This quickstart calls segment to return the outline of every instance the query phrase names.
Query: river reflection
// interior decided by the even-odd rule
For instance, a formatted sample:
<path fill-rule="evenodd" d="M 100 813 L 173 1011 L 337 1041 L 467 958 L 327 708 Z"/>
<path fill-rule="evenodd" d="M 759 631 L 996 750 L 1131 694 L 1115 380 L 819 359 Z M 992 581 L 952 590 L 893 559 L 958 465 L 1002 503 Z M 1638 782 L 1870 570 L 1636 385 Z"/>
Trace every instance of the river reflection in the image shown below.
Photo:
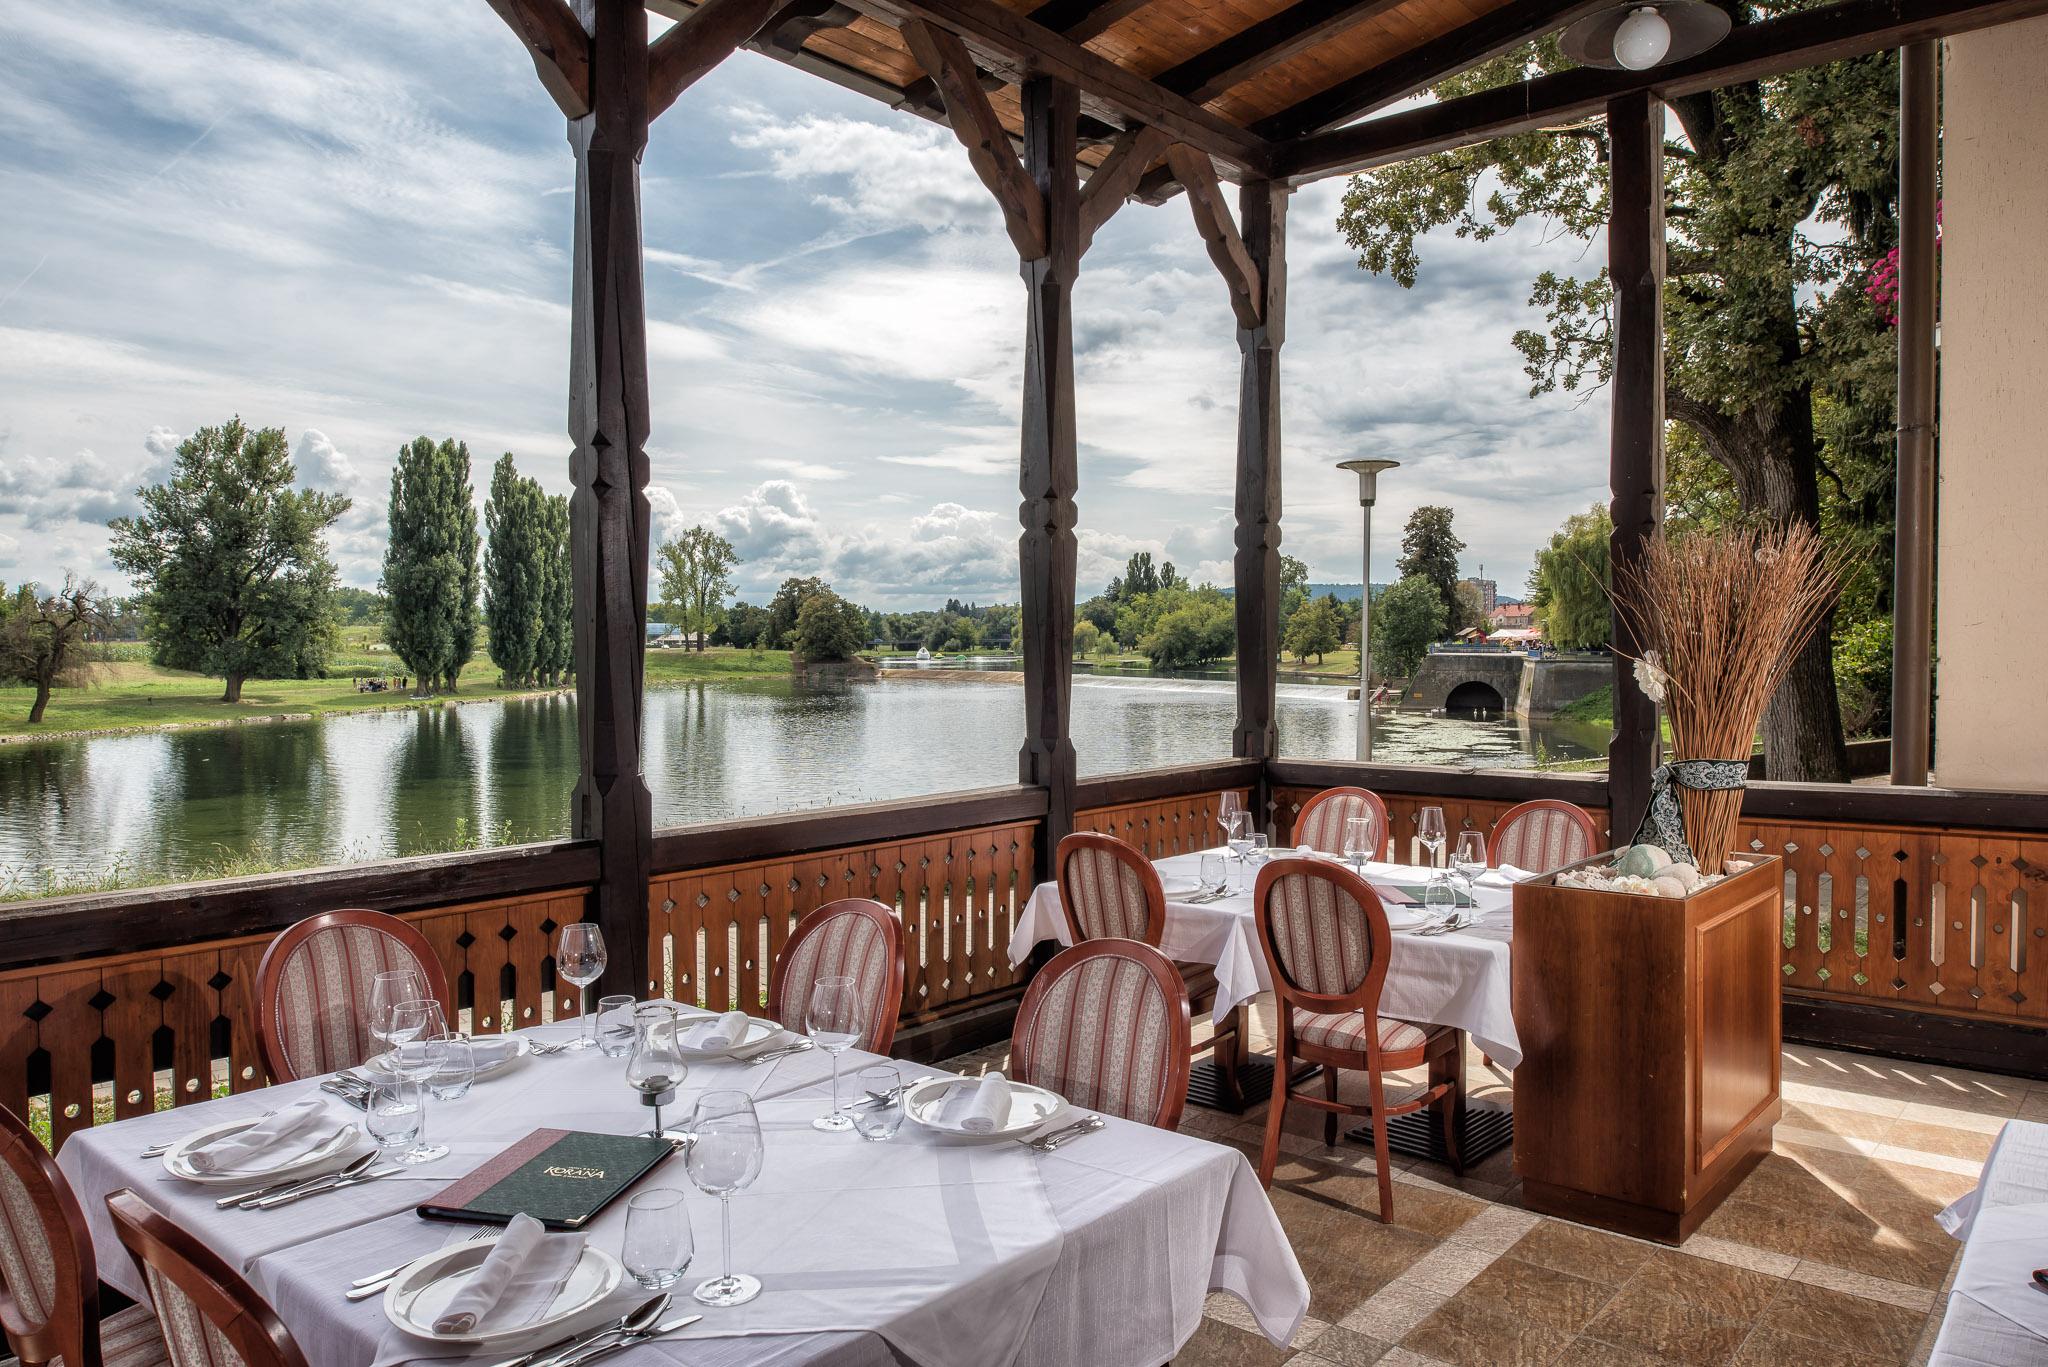
<path fill-rule="evenodd" d="M 35 882 L 42 868 L 73 878 L 115 867 L 135 882 L 207 875 L 253 865 L 305 865 L 564 836 L 577 766 L 574 700 L 559 696 L 336 716 L 321 720 L 0 745 L 0 880 Z M 1020 686 L 956 678 L 802 684 L 788 680 L 713 681 L 648 691 L 645 765 L 658 826 L 980 787 L 1015 781 L 1020 740 Z M 1228 757 L 1235 696 L 1227 679 L 1081 676 L 1074 681 L 1072 735 L 1084 777 Z M 1396 716 L 1375 727 L 1379 761 L 1515 767 L 1600 754 L 1607 738 L 1563 727 Z M 1286 684 L 1279 692 L 1282 753 L 1293 758 L 1347 758 L 1352 752 L 1357 708 L 1339 687 Z"/>

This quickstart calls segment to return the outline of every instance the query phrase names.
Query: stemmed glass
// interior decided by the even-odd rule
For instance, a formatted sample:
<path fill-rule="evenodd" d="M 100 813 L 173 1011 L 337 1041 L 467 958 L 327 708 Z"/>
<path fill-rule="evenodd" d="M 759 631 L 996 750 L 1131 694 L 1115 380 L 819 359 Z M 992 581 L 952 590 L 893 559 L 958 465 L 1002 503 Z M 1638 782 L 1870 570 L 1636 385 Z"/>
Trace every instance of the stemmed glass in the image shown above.
<path fill-rule="evenodd" d="M 420 1164 L 436 1160 L 449 1152 L 446 1145 L 427 1142 L 426 1102 L 430 1092 L 430 1082 L 447 1060 L 447 1052 L 434 1044 L 435 1037 L 448 1034 L 444 1012 L 438 1000 L 422 999 L 400 1003 L 388 1016 L 393 1047 L 388 1059 L 389 1070 L 396 1076 L 419 1087 L 419 1123 L 412 1146 L 394 1157 L 398 1163 Z"/>
<path fill-rule="evenodd" d="M 1429 867 L 1441 867 L 1446 841 L 1446 830 L 1443 811 L 1440 807 L 1430 806 L 1421 809 L 1418 816 L 1418 836 L 1428 856 Z"/>
<path fill-rule="evenodd" d="M 1363 814 L 1346 818 L 1343 839 L 1343 853 L 1352 863 L 1355 871 L 1362 876 L 1365 863 L 1376 853 L 1376 822 L 1371 814 Z"/>
<path fill-rule="evenodd" d="M 592 922 L 575 922 L 563 926 L 558 936 L 555 954 L 556 970 L 559 976 L 578 987 L 583 1030 L 568 1049 L 579 1050 L 594 1047 L 598 1044 L 591 1015 L 588 989 L 603 973 L 607 960 L 601 929 Z"/>
<path fill-rule="evenodd" d="M 1243 797 L 1235 791 L 1226 791 L 1220 795 L 1217 811 L 1218 824 L 1227 841 L 1236 818 L 1241 815 L 1247 815 Z"/>
<path fill-rule="evenodd" d="M 832 1095 L 830 1112 L 812 1121 L 814 1128 L 826 1131 L 843 1131 L 851 1128 L 854 1122 L 841 1111 L 839 1086 L 840 1056 L 860 1039 L 865 1029 L 863 1005 L 856 990 L 855 980 L 849 976 L 826 976 L 815 980 L 806 1015 L 806 1032 L 816 1045 L 829 1053 L 832 1060 Z"/>
<path fill-rule="evenodd" d="M 368 1032 L 388 1050 L 400 1042 L 392 1037 L 393 1012 L 404 1003 L 421 1000 L 428 995 L 416 969 L 406 968 L 376 973 L 372 983 L 369 998 Z"/>
<path fill-rule="evenodd" d="M 685 1154 L 685 1170 L 697 1187 L 721 1200 L 723 1256 L 721 1276 L 699 1284 L 692 1293 L 698 1302 L 716 1306 L 732 1306 L 750 1301 L 761 1292 L 759 1279 L 731 1271 L 730 1196 L 753 1182 L 760 1172 L 764 1155 L 763 1139 L 751 1096 L 737 1090 L 715 1090 L 704 1093 L 693 1111 L 690 1126 L 693 1138 Z"/>
<path fill-rule="evenodd" d="M 1487 848 L 1484 834 L 1476 830 L 1463 830 L 1458 835 L 1452 857 L 1453 868 L 1465 884 L 1468 891 L 1474 886 L 1476 879 L 1487 867 Z"/>
<path fill-rule="evenodd" d="M 1251 814 L 1241 810 L 1231 818 L 1227 828 L 1229 849 L 1236 855 L 1241 867 L 1246 866 L 1255 842 Z"/>
<path fill-rule="evenodd" d="M 674 1093 L 687 1068 L 678 1043 L 676 1014 L 673 1009 L 661 1003 L 648 1003 L 634 1011 L 635 1040 L 625 1071 L 627 1083 L 642 1095 L 643 1100 L 654 1112 L 652 1128 L 640 1136 L 648 1138 L 667 1138 L 661 1123 L 661 1107 L 674 1099 Z"/>

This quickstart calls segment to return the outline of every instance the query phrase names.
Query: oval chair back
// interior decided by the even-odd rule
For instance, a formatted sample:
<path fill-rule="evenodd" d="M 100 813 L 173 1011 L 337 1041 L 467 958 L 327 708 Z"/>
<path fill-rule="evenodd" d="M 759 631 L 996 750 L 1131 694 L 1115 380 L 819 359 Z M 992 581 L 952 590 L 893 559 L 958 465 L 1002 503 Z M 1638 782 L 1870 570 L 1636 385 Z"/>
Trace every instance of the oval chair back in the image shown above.
<path fill-rule="evenodd" d="M 1312 797 L 1300 808 L 1295 821 L 1295 845 L 1306 844 L 1322 854 L 1342 854 L 1346 823 L 1352 816 L 1371 815 L 1375 821 L 1377 848 L 1374 859 L 1383 858 L 1393 836 L 1388 808 L 1379 796 L 1367 789 L 1347 786 L 1323 790 Z"/>
<path fill-rule="evenodd" d="M 367 1019 L 372 981 L 377 973 L 407 968 L 418 970 L 428 995 L 441 1002 L 454 1026 L 453 1004 L 444 967 L 424 935 L 407 922 L 375 910 L 351 909 L 323 913 L 300 921 L 279 934 L 266 949 L 258 971 L 259 1030 L 265 1063 L 274 1084 L 357 1066 L 378 1050 Z"/>
<path fill-rule="evenodd" d="M 1056 882 L 1073 944 L 1107 938 L 1135 940 L 1156 948 L 1163 937 L 1166 909 L 1163 887 L 1155 867 L 1134 847 L 1114 837 L 1094 832 L 1076 832 L 1061 839 L 1056 852 Z"/>
<path fill-rule="evenodd" d="M 1292 1006 L 1316 1014 L 1357 1011 L 1376 1021 L 1391 948 L 1391 930 L 1380 899 L 1370 886 L 1349 869 L 1318 859 L 1284 858 L 1271 861 L 1261 871 L 1254 888 L 1254 916 L 1280 1008 L 1281 1029 L 1291 1032 Z"/>
<path fill-rule="evenodd" d="M 241 1276 L 194 1236 L 149 1206 L 133 1190 L 124 1188 L 106 1197 L 116 1232 L 142 1272 L 173 1367 L 306 1367 L 306 1359 L 270 1306 Z"/>
<path fill-rule="evenodd" d="M 1509 864 L 1533 873 L 1547 873 L 1591 856 L 1601 849 L 1601 835 L 1597 821 L 1585 809 L 1557 799 L 1537 799 L 1514 806 L 1496 822 L 1488 850 L 1490 866 Z"/>
<path fill-rule="evenodd" d="M 0 1106 L 0 1323 L 8 1343 L 24 1364 L 45 1364 L 53 1359 L 99 1367 L 103 1354 L 98 1321 L 98 1277 L 82 1209 L 59 1169 L 23 1118 Z"/>
<path fill-rule="evenodd" d="M 877 1054 L 888 1054 L 899 1020 L 905 972 L 901 921 L 890 908 L 873 899 L 844 898 L 819 907 L 800 919 L 770 971 L 769 1015 L 789 1030 L 802 1031 L 813 986 L 820 977 L 849 976 L 855 979 L 867 1024 L 855 1047 Z"/>
<path fill-rule="evenodd" d="M 1177 1130 L 1185 1102 L 1190 1065 L 1191 1015 L 1186 986 L 1174 965 L 1152 947 L 1129 939 L 1099 938 L 1063 950 L 1035 974 L 1021 1003 L 1013 1030 L 1010 1077 L 1058 1092 L 1073 1105 L 1169 1130 Z"/>

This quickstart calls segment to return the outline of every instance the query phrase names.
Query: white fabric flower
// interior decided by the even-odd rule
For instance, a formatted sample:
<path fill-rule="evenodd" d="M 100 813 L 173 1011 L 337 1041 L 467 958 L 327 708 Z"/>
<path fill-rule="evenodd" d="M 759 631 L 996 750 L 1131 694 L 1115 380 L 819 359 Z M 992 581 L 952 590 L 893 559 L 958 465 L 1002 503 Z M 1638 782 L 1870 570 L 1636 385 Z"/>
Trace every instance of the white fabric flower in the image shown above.
<path fill-rule="evenodd" d="M 1654 701 L 1662 702 L 1666 699 L 1668 676 L 1659 663 L 1658 653 L 1654 650 L 1648 650 L 1633 663 L 1633 677 L 1644 694 Z"/>

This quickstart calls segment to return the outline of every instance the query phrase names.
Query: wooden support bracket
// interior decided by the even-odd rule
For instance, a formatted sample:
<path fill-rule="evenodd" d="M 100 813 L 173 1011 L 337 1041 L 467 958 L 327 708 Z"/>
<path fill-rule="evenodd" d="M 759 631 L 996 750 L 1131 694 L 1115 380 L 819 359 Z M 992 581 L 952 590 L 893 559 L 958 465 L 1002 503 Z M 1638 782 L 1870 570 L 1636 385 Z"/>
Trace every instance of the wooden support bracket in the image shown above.
<path fill-rule="evenodd" d="M 1244 243 L 1222 193 L 1211 158 L 1186 144 L 1176 143 L 1166 148 L 1167 163 L 1186 190 L 1196 226 L 1229 290 L 1232 308 L 1242 329 L 1257 329 L 1264 320 L 1264 289 L 1259 268 Z"/>
<path fill-rule="evenodd" d="M 545 89 L 568 119 L 577 119 L 590 114 L 591 40 L 565 0 L 486 0 L 528 50 Z"/>
<path fill-rule="evenodd" d="M 954 132 L 967 151 L 976 172 L 995 197 L 1010 236 L 1023 260 L 1037 260 L 1047 255 L 1046 214 L 1044 196 L 1019 161 L 979 79 L 979 75 L 964 44 L 954 33 L 914 18 L 903 23 L 902 33 L 913 55 L 938 86 Z"/>
<path fill-rule="evenodd" d="M 1118 137 L 1105 159 L 1093 172 L 1083 188 L 1081 206 L 1081 249 L 1084 254 L 1095 234 L 1132 195 L 1145 171 L 1171 145 L 1170 135 L 1148 126 L 1131 129 Z"/>

